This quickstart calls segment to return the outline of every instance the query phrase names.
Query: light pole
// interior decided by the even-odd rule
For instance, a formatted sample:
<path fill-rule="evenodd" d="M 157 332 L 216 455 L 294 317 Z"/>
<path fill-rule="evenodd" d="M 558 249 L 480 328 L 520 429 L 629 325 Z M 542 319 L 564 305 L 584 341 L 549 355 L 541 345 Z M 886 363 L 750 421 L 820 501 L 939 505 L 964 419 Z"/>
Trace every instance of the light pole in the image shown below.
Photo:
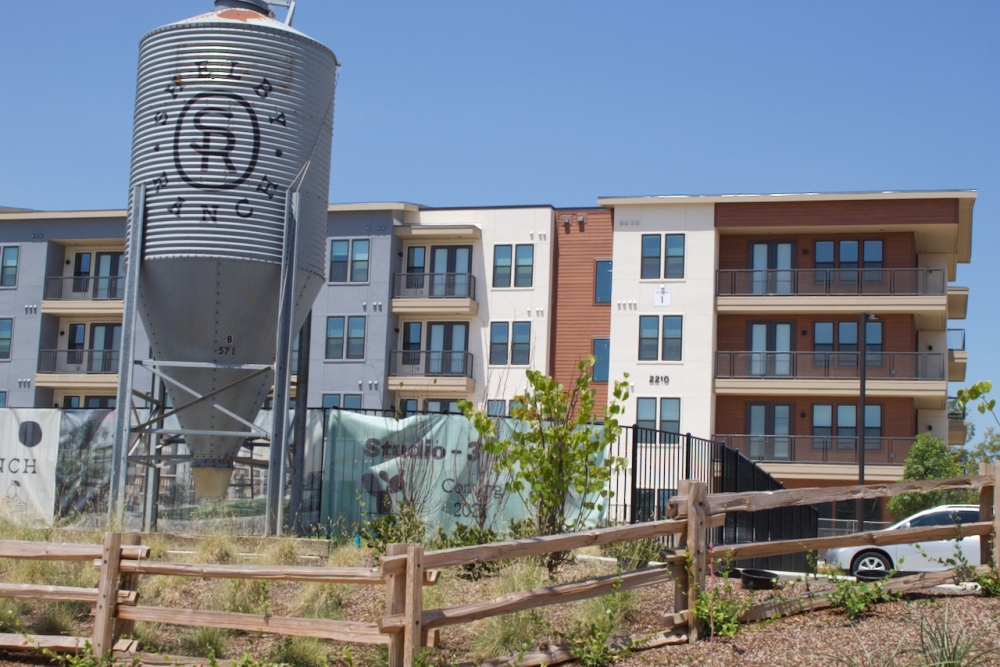
<path fill-rule="evenodd" d="M 856 421 L 858 470 L 858 484 L 863 486 L 865 482 L 865 429 L 866 395 L 867 351 L 867 322 L 878 320 L 877 316 L 867 313 L 861 313 L 860 317 L 859 374 L 859 414 Z M 857 532 L 864 532 L 864 500 L 859 498 L 856 510 Z"/>

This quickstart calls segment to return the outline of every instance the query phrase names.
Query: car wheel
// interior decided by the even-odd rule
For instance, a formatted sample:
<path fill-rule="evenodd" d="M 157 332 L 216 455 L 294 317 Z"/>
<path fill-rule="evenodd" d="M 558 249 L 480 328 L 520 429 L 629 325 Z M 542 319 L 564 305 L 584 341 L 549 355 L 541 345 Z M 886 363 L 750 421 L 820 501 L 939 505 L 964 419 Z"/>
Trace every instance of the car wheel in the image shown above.
<path fill-rule="evenodd" d="M 882 553 L 873 551 L 869 551 L 860 553 L 853 561 L 851 570 L 852 574 L 856 574 L 861 570 L 878 570 L 887 572 L 892 569 L 892 564 L 888 556 Z"/>

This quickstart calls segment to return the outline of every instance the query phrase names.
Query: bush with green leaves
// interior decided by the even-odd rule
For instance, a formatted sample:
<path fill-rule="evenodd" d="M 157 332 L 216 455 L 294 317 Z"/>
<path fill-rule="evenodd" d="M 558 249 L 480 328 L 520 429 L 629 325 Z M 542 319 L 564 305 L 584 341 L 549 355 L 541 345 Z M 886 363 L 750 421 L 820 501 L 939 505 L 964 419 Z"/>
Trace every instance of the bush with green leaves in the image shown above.
<path fill-rule="evenodd" d="M 918 435 L 904 463 L 902 481 L 912 481 L 955 478 L 962 476 L 964 471 L 957 454 L 942 440 L 923 433 Z M 892 497 L 888 503 L 888 512 L 892 517 L 900 519 L 926 509 L 930 509 L 945 504 L 971 502 L 968 491 L 957 491 L 935 491 L 924 493 L 908 493 Z"/>
<path fill-rule="evenodd" d="M 562 635 L 570 644 L 575 660 L 586 667 L 606 667 L 625 657 L 641 643 L 621 639 L 614 636 L 631 614 L 631 610 L 634 600 L 634 593 L 630 591 L 624 592 L 619 591 L 620 581 L 618 579 L 611 594 L 590 600 L 587 606 L 588 618 L 576 621 L 571 632 Z"/>
<path fill-rule="evenodd" d="M 988 572 L 975 575 L 973 580 L 979 587 L 980 593 L 985 597 L 1000 597 L 1000 573 L 992 567 Z"/>
<path fill-rule="evenodd" d="M 833 590 L 826 594 L 833 608 L 843 608 L 847 619 L 853 621 L 858 619 L 879 602 L 890 602 L 893 598 L 891 592 L 885 590 L 881 582 L 874 582 L 870 584 L 846 579 L 842 579 L 837 581 Z"/>
<path fill-rule="evenodd" d="M 615 558 L 620 569 L 626 571 L 638 569 L 646 567 L 650 561 L 659 561 L 664 546 L 655 537 L 646 539 L 608 544 L 601 547 L 602 554 L 608 557 Z"/>
<path fill-rule="evenodd" d="M 404 544 L 415 543 L 423 543 L 426 536 L 426 527 L 417 509 L 411 505 L 400 503 L 390 514 L 366 520 L 358 527 L 358 534 L 366 546 L 380 555 L 384 554 L 387 544 L 394 543 Z"/>
<path fill-rule="evenodd" d="M 450 533 L 439 527 L 436 536 L 431 542 L 430 547 L 435 550 L 494 543 L 500 540 L 502 536 L 497 532 L 489 528 L 481 528 L 476 524 L 469 525 L 460 523 L 455 525 Z M 493 574 L 499 571 L 503 565 L 503 561 L 490 561 L 462 565 L 460 577 L 477 580 L 486 575 Z"/>
<path fill-rule="evenodd" d="M 741 626 L 740 617 L 753 605 L 753 599 L 749 597 L 742 597 L 738 594 L 735 580 L 727 573 L 721 577 L 721 583 L 698 592 L 696 600 L 695 613 L 698 623 L 712 635 L 732 637 L 738 633 Z"/>

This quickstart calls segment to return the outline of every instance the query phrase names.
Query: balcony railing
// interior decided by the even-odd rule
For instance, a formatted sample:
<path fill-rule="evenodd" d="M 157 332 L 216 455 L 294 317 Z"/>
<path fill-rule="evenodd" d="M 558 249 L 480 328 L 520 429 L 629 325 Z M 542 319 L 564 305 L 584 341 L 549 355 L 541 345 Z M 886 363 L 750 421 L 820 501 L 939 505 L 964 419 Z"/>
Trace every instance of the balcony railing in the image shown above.
<path fill-rule="evenodd" d="M 812 378 L 855 379 L 859 377 L 860 354 L 856 352 L 717 352 L 716 378 L 723 379 L 750 378 L 783 379 L 808 379 Z M 945 361 L 943 353 L 893 352 L 866 352 L 866 380 L 945 380 Z"/>
<path fill-rule="evenodd" d="M 947 329 L 947 350 L 965 350 L 965 329 Z"/>
<path fill-rule="evenodd" d="M 739 451 L 753 461 L 848 464 L 857 463 L 858 437 L 852 436 L 744 435 L 715 435 L 714 439 L 724 442 L 730 447 Z M 915 438 L 865 437 L 865 464 L 888 464 L 903 465 Z"/>
<path fill-rule="evenodd" d="M 967 406 L 960 407 L 958 401 L 957 397 L 953 397 L 949 396 L 947 400 L 948 414 L 949 420 L 955 420 L 964 421 L 967 417 Z"/>
<path fill-rule="evenodd" d="M 443 376 L 464 376 L 472 379 L 473 355 L 465 351 L 391 351 L 389 375 L 398 377 Z"/>
<path fill-rule="evenodd" d="M 394 275 L 393 298 L 475 298 L 475 276 L 468 273 L 404 273 Z"/>
<path fill-rule="evenodd" d="M 125 278 L 117 276 L 109 277 L 46 277 L 44 299 L 49 300 L 123 300 Z"/>
<path fill-rule="evenodd" d="M 907 269 L 828 269 L 718 270 L 717 296 L 772 296 L 869 295 L 874 296 L 905 295 L 945 295 L 947 284 L 944 269 L 911 268 Z"/>
<path fill-rule="evenodd" d="M 119 350 L 41 350 L 39 354 L 38 373 L 49 374 L 113 374 L 118 372 L 119 360 Z"/>

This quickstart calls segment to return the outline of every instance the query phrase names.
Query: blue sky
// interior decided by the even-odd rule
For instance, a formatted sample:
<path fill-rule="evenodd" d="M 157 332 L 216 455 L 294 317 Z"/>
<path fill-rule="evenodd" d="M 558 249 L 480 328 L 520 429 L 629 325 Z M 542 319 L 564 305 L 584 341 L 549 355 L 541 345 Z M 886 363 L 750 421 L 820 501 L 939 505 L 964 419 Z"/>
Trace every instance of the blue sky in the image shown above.
<path fill-rule="evenodd" d="M 346 2 L 299 0 L 295 27 L 330 46 L 343 63 L 337 94 L 330 201 L 406 201 L 435 206 L 546 203 L 562 206 L 594 205 L 599 195 L 972 188 L 980 191 L 974 214 L 973 263 L 959 268 L 957 284 L 970 286 L 969 319 L 951 326 L 967 328 L 968 380 L 991 379 L 1000 384 L 1000 355 L 990 343 L 998 323 L 994 260 L 1000 239 L 994 221 L 1000 207 L 1000 85 L 1000 3 L 856 2 L 816 3 L 520 2 Z M 0 205 L 45 209 L 122 208 L 126 202 L 138 40 L 149 29 L 211 9 L 211 0 L 6 2 L 0 5 Z"/>

